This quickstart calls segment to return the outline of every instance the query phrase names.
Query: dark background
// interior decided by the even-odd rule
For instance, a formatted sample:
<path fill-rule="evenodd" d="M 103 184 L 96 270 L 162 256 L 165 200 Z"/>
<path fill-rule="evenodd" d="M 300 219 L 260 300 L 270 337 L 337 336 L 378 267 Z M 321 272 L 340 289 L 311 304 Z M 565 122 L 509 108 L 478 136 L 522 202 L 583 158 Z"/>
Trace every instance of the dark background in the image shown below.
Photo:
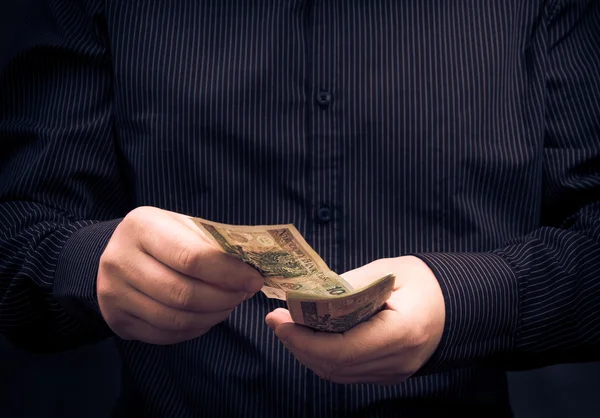
<path fill-rule="evenodd" d="M 22 352 L 13 347 L 0 336 L 0 418 L 26 417 L 53 418 L 108 417 L 112 406 L 120 391 L 120 360 L 111 340 L 76 350 L 52 355 L 33 355 Z M 554 418 L 565 417 L 600 418 L 600 362 L 587 364 L 561 365 L 527 372 L 511 373 L 510 378 L 512 404 L 517 418 L 531 418 L 535 417 Z M 5 62 L 6 53 L 15 35 L 15 31 L 29 6 L 29 0 L 0 0 L 0 66 Z"/>

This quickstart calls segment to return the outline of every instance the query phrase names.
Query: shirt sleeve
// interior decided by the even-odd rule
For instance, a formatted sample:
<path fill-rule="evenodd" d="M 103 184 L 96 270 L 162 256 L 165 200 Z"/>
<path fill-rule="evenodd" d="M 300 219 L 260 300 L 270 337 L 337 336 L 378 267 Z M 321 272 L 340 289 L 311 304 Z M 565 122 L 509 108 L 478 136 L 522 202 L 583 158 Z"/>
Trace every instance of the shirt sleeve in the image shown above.
<path fill-rule="evenodd" d="M 542 227 L 508 243 L 504 247 L 485 253 L 415 254 L 428 264 L 438 279 L 445 298 L 447 318 L 440 346 L 420 373 L 477 362 L 507 369 L 525 369 L 566 362 L 592 361 L 600 359 L 600 75 L 600 1 L 552 2 L 547 14 L 548 45 L 546 77 L 546 128 L 543 155 L 543 178 Z"/>
<path fill-rule="evenodd" d="M 99 340 L 111 334 L 99 311 L 96 295 L 96 278 L 99 259 L 116 226 L 128 207 L 117 163 L 117 153 L 112 132 L 112 72 L 101 5 L 72 0 L 31 1 L 30 11 L 9 52 L 9 59 L 0 69 L 0 280 L 0 331 L 15 345 L 31 351 L 46 352 L 74 347 Z"/>

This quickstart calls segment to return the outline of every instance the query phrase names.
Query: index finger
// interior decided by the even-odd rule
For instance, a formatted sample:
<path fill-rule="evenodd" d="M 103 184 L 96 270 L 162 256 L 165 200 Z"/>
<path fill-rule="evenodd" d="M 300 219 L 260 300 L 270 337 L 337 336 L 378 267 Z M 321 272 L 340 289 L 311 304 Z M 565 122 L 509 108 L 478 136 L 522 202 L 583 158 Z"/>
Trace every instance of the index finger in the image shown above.
<path fill-rule="evenodd" d="M 332 333 L 316 331 L 310 328 L 293 323 L 286 319 L 284 314 L 276 311 L 272 313 L 273 326 L 277 336 L 296 350 L 300 351 L 308 356 L 339 364 L 350 364 L 368 361 L 388 355 L 394 350 L 400 348 L 395 346 L 391 336 L 394 335 L 387 325 L 391 322 L 385 316 L 394 314 L 389 311 L 383 311 L 343 333 Z"/>
<path fill-rule="evenodd" d="M 255 293 L 261 288 L 264 282 L 263 276 L 255 269 L 244 262 L 225 253 L 200 236 L 202 232 L 194 230 L 174 217 L 183 215 L 165 213 L 165 216 L 156 216 L 149 220 L 145 220 L 145 226 L 140 230 L 139 239 L 141 249 L 162 263 L 186 275 L 225 289 Z"/>

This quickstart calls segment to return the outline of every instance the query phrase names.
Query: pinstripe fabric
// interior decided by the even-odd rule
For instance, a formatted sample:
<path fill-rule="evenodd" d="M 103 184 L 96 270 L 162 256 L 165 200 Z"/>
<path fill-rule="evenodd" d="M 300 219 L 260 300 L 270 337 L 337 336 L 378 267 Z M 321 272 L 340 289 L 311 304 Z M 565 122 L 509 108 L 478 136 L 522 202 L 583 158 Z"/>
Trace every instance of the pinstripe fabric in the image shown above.
<path fill-rule="evenodd" d="M 339 416 L 510 415 L 503 368 L 515 369 L 561 362 L 599 359 L 600 331 L 600 85 L 600 6 L 598 1 L 309 1 L 159 1 L 41 0 L 36 3 L 0 77 L 0 316 L 0 330 L 19 346 L 44 352 L 81 345 L 111 335 L 100 315 L 94 293 L 98 260 L 120 218 L 137 205 L 151 205 L 221 222 L 248 224 L 294 223 L 334 270 L 341 272 L 381 258 L 415 253 L 430 265 L 441 283 L 447 307 L 447 322 L 440 348 L 419 375 L 398 386 L 337 385 L 321 380 L 290 357 L 263 322 L 266 314 L 283 303 L 256 295 L 202 338 L 171 347 L 118 340 L 124 370 L 124 394 L 117 411 L 128 416 L 253 416 L 276 417 Z"/>

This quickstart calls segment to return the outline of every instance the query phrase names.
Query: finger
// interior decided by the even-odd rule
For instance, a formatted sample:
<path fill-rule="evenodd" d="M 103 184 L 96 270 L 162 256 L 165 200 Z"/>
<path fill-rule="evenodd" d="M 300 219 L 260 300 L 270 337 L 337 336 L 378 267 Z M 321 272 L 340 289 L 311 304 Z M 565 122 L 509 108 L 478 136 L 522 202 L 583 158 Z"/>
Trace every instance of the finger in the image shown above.
<path fill-rule="evenodd" d="M 294 350 L 293 346 L 287 344 L 286 347 L 294 356 L 297 361 L 310 370 L 322 379 L 342 384 L 365 383 L 388 384 L 395 384 L 400 383 L 411 375 L 400 372 L 394 372 L 390 366 L 396 360 L 395 356 L 389 356 L 376 362 L 369 362 L 363 363 L 358 367 L 339 366 L 321 359 L 312 357 L 298 350 Z"/>
<path fill-rule="evenodd" d="M 316 357 L 301 350 L 297 349 L 291 344 L 283 340 L 281 341 L 300 363 L 325 379 L 338 382 L 341 379 L 351 377 L 379 376 L 380 377 L 389 376 L 393 371 L 394 361 L 397 361 L 397 355 L 393 354 L 374 361 L 367 361 L 345 365 L 339 365 L 329 361 L 321 356 Z"/>
<path fill-rule="evenodd" d="M 273 329 L 278 337 L 285 346 L 301 364 L 310 369 L 318 375 L 325 375 L 324 369 L 323 365 L 326 363 L 321 356 L 315 357 L 306 353 L 300 349 L 296 349 L 293 345 L 288 342 L 288 334 L 284 328 L 287 327 L 292 327 L 307 328 L 294 324 L 288 309 L 278 308 L 267 315 L 265 319 L 268 326 Z M 281 326 L 285 323 L 285 327 Z"/>
<path fill-rule="evenodd" d="M 344 344 L 344 334 L 320 332 L 304 326 L 296 324 L 292 321 L 288 310 L 282 308 L 278 308 L 267 315 L 267 324 L 274 330 L 276 335 L 293 351 L 302 353 L 310 358 L 333 361 L 337 360 L 339 350 Z"/>
<path fill-rule="evenodd" d="M 275 331 L 277 327 L 284 323 L 288 323 L 295 324 L 288 310 L 283 308 L 278 308 L 268 314 L 265 319 L 268 326 Z"/>
<path fill-rule="evenodd" d="M 168 331 L 158 328 L 135 316 L 128 314 L 122 321 L 122 331 L 118 333 L 119 337 L 125 340 L 137 340 L 151 344 L 162 345 L 167 345 L 174 344 L 193 339 L 203 335 L 207 330 Z"/>
<path fill-rule="evenodd" d="M 163 304 L 177 309 L 198 312 L 206 312 L 221 311 L 234 308 L 246 299 L 248 293 L 244 291 L 229 291 L 190 277 L 176 271 L 158 261 L 146 253 L 140 253 L 131 260 L 130 273 L 128 277 L 128 284 L 142 293 Z"/>
<path fill-rule="evenodd" d="M 125 298 L 122 299 L 127 302 L 120 306 L 121 310 L 130 315 L 140 319 L 160 330 L 178 332 L 184 332 L 190 330 L 204 330 L 226 319 L 232 310 L 225 310 L 217 312 L 203 313 L 198 313 L 175 309 L 168 306 L 164 305 L 132 288 L 131 288 Z"/>
<path fill-rule="evenodd" d="M 310 356 L 343 365 L 348 365 L 376 359 L 389 355 L 400 348 L 401 329 L 394 329 L 390 326 L 397 312 L 386 310 L 380 312 L 364 322 L 343 333 L 329 333 L 316 331 L 306 327 L 286 322 L 284 313 L 276 313 L 276 309 L 271 317 L 274 327 L 277 336 L 295 349 L 303 352 Z M 396 321 L 396 327 L 401 327 Z"/>
<path fill-rule="evenodd" d="M 168 266 L 184 274 L 226 289 L 256 293 L 262 286 L 265 280 L 259 272 L 239 259 L 228 255 L 202 239 L 189 227 L 180 222 L 173 220 L 172 215 L 166 215 L 144 220 L 140 229 L 139 240 L 141 249 Z"/>
<path fill-rule="evenodd" d="M 326 333 L 318 332 L 310 328 L 300 325 L 294 323 L 288 310 L 283 308 L 278 308 L 268 314 L 266 318 L 267 323 L 275 332 L 278 337 L 285 343 L 289 343 L 299 350 L 310 354 L 310 352 L 304 349 L 309 341 L 317 342 L 318 340 L 322 344 L 326 342 L 328 348 L 332 339 L 337 339 L 341 338 L 341 334 Z"/>
<path fill-rule="evenodd" d="M 378 359 L 339 365 L 328 361 L 320 357 L 315 357 L 307 354 L 300 350 L 295 349 L 293 345 L 283 342 L 286 347 L 296 358 L 301 363 L 318 374 L 328 376 L 328 380 L 334 380 L 338 378 L 347 377 L 367 376 L 371 375 L 380 377 L 393 375 L 404 374 L 404 371 L 398 370 L 398 354 L 394 353 Z"/>

